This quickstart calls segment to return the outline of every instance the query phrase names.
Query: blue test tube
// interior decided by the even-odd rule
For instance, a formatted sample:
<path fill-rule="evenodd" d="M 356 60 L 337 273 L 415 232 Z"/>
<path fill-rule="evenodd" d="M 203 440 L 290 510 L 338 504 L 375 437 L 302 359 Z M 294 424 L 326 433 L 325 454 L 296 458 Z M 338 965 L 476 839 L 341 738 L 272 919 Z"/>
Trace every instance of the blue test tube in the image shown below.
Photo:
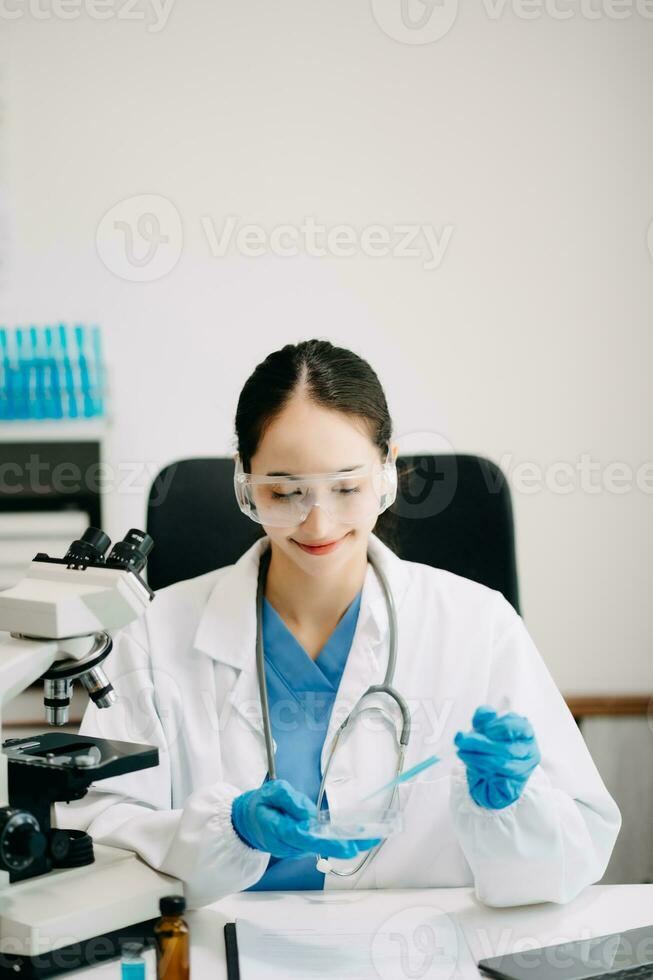
<path fill-rule="evenodd" d="M 77 357 L 79 368 L 83 406 L 83 413 L 85 417 L 91 417 L 93 414 L 93 406 L 90 389 L 90 382 L 87 358 L 85 352 L 85 348 L 86 332 L 84 327 L 80 325 L 76 325 L 74 330 L 77 347 Z"/>
<path fill-rule="evenodd" d="M 69 356 L 67 334 L 66 328 L 64 324 L 59 324 L 59 338 L 61 347 L 67 408 L 67 417 L 74 418 L 78 417 L 77 402 L 72 366 L 71 361 Z"/>
<path fill-rule="evenodd" d="M 28 419 L 30 416 L 30 401 L 29 397 L 30 379 L 30 367 L 29 362 L 25 354 L 24 335 L 22 328 L 16 328 L 15 335 L 17 358 L 18 385 L 17 410 L 15 417 L 21 419 Z"/>
<path fill-rule="evenodd" d="M 57 384 L 61 403 L 62 417 L 68 416 L 68 399 L 66 393 L 66 379 L 64 361 L 64 349 L 59 329 L 53 329 L 53 346 L 57 369 Z"/>
<path fill-rule="evenodd" d="M 63 414 L 62 408 L 59 369 L 55 352 L 53 348 L 53 335 L 51 326 L 46 326 L 44 332 L 46 355 L 45 359 L 47 400 L 46 411 L 47 417 L 61 419 Z"/>
<path fill-rule="evenodd" d="M 40 355 L 39 344 L 39 332 L 35 326 L 30 326 L 29 330 L 30 342 L 30 370 L 31 382 L 30 413 L 33 418 L 41 419 L 45 418 L 45 403 L 44 366 L 43 359 Z"/>
<path fill-rule="evenodd" d="M 7 388 L 8 392 L 7 405 L 7 417 L 10 419 L 15 419 L 19 417 L 19 371 L 17 366 L 16 347 L 16 331 L 11 332 L 7 331 L 5 340 L 6 344 L 5 351 L 3 351 L 3 360 L 5 364 L 7 375 Z"/>
<path fill-rule="evenodd" d="M 11 418 L 10 383 L 11 371 L 8 353 L 7 342 L 6 328 L 0 328 L 0 420 L 4 421 Z"/>
<path fill-rule="evenodd" d="M 105 373 L 101 341 L 101 334 L 99 326 L 94 326 L 91 332 L 95 382 L 93 402 L 94 402 L 94 414 L 98 416 L 104 416 Z"/>

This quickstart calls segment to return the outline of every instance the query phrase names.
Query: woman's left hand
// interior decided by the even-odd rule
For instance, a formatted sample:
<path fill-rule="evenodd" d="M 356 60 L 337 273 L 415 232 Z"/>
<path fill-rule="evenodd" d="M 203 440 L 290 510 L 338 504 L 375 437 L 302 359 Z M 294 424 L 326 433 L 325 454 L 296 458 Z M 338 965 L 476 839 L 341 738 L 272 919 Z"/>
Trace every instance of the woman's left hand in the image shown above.
<path fill-rule="evenodd" d="M 500 716 L 489 706 L 481 706 L 475 711 L 472 721 L 472 731 L 466 733 L 458 732 L 454 740 L 459 756 L 466 765 L 467 779 L 470 795 L 479 806 L 489 809 L 501 809 L 507 807 L 520 797 L 530 775 L 540 761 L 541 757 L 532 727 L 528 719 L 512 712 Z"/>

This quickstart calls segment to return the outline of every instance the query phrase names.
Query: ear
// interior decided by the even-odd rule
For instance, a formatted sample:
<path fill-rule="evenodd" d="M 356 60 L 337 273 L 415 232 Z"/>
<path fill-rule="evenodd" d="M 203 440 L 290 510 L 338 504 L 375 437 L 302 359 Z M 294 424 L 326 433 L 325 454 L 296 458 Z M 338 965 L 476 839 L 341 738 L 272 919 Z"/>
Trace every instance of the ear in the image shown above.
<path fill-rule="evenodd" d="M 397 442 L 393 442 L 390 447 L 390 449 L 392 454 L 392 458 L 395 463 L 398 455 L 399 447 L 399 446 Z"/>

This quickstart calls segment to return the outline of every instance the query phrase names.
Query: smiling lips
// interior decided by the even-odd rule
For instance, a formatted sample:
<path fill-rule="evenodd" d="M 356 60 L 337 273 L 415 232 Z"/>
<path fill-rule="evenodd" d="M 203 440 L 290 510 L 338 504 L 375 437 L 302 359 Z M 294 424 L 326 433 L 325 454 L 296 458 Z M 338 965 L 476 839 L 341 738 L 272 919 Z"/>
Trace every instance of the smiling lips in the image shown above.
<path fill-rule="evenodd" d="M 310 545 L 295 541 L 295 543 L 307 553 L 315 555 L 321 555 L 330 553 L 336 549 L 341 544 L 344 539 L 344 537 L 335 541 L 326 543 L 321 545 Z"/>

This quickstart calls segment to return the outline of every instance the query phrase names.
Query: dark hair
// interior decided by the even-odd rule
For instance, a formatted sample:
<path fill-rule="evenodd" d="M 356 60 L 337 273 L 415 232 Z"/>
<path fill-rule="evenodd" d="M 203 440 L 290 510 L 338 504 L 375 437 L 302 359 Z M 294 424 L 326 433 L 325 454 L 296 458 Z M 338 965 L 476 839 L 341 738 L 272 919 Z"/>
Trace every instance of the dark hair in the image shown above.
<path fill-rule="evenodd" d="M 392 423 L 383 389 L 375 372 L 365 360 L 350 350 L 332 345 L 329 341 L 313 339 L 296 344 L 289 344 L 267 356 L 255 369 L 243 386 L 238 402 L 235 422 L 237 446 L 245 472 L 250 469 L 251 463 L 266 429 L 280 413 L 299 387 L 304 387 L 308 397 L 318 405 L 345 413 L 366 423 L 372 441 L 385 460 L 392 434 Z M 397 551 L 396 516 L 388 509 L 379 518 L 374 532 L 390 547 Z"/>

